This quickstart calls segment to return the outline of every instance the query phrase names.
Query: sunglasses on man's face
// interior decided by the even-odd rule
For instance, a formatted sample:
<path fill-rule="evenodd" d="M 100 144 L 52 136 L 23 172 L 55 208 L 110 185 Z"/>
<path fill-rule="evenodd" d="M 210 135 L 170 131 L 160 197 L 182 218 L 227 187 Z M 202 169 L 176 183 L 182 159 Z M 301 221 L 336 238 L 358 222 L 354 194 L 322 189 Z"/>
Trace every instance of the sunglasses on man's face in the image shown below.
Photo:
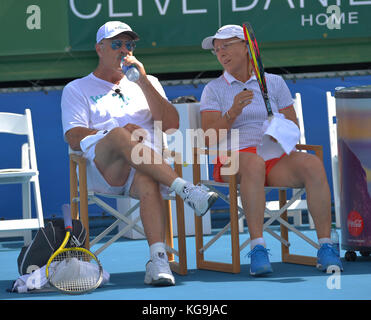
<path fill-rule="evenodd" d="M 133 40 L 124 41 L 119 39 L 116 39 L 111 41 L 111 47 L 113 50 L 117 50 L 121 48 L 124 43 L 125 47 L 128 51 L 132 51 L 135 49 L 136 45 L 135 41 Z"/>

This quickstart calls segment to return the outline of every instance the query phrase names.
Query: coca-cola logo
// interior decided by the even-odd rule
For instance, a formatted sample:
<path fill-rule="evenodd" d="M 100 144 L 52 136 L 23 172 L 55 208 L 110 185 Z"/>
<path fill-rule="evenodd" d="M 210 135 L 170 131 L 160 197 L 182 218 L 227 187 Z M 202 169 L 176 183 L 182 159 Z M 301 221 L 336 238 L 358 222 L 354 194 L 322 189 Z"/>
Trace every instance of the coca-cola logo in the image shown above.
<path fill-rule="evenodd" d="M 347 223 L 348 230 L 349 232 L 352 236 L 357 237 L 362 233 L 364 226 L 364 222 L 361 215 L 356 211 L 351 211 L 348 216 Z"/>

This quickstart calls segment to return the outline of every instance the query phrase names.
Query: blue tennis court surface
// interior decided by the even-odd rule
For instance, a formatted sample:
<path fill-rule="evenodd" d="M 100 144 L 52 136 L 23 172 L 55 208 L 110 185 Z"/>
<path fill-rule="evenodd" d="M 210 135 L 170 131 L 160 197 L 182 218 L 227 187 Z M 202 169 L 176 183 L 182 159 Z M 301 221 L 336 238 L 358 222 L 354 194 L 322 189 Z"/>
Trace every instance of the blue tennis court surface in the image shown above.
<path fill-rule="evenodd" d="M 273 274 L 263 278 L 255 278 L 249 275 L 250 262 L 247 257 L 248 247 L 241 252 L 241 274 L 230 274 L 196 269 L 195 254 L 195 242 L 193 236 L 187 236 L 188 275 L 184 276 L 175 275 L 177 285 L 173 287 L 151 287 L 143 283 L 145 266 L 149 252 L 146 240 L 123 240 L 115 243 L 100 254 L 99 257 L 105 270 L 110 273 L 110 282 L 104 286 L 89 294 L 74 296 L 65 295 L 55 292 L 27 293 L 22 294 L 6 292 L 6 289 L 11 287 L 13 281 L 19 277 L 17 269 L 17 258 L 23 242 L 17 241 L 6 241 L 0 242 L 0 258 L 2 271 L 0 275 L 0 299 L 5 300 L 158 300 L 162 301 L 167 300 L 369 300 L 371 296 L 371 257 L 363 257 L 359 256 L 355 262 L 348 262 L 343 259 L 344 272 L 339 275 L 322 273 L 314 267 L 282 263 L 281 258 L 280 243 L 265 232 L 264 236 L 271 254 L 270 259 L 274 270 Z M 230 262 L 230 248 L 229 235 L 227 234 L 217 241 L 206 253 L 206 258 L 213 259 L 223 262 Z M 290 240 L 292 244 L 291 253 L 315 256 L 317 251 L 298 238 L 290 234 Z M 315 240 L 316 233 L 305 226 L 301 228 L 307 236 Z M 241 241 L 247 238 L 249 234 L 240 234 Z M 342 258 L 345 252 L 341 251 Z"/>

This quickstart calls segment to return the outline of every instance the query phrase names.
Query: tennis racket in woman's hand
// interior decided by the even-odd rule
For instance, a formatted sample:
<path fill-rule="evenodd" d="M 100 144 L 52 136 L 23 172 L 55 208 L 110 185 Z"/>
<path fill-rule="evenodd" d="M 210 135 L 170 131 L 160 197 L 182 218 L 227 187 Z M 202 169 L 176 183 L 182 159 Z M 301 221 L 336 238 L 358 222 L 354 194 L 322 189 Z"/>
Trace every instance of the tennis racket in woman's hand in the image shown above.
<path fill-rule="evenodd" d="M 97 288 L 101 283 L 103 279 L 103 269 L 98 259 L 93 253 L 86 249 L 78 246 L 80 245 L 77 240 L 73 235 L 72 223 L 70 206 L 66 204 L 62 206 L 66 235 L 61 245 L 52 255 L 49 259 L 46 266 L 46 277 L 51 285 L 63 293 L 72 294 L 80 294 L 89 292 Z"/>
<path fill-rule="evenodd" d="M 260 53 L 254 32 L 249 22 L 245 22 L 243 25 L 244 36 L 249 53 L 251 63 L 259 85 L 265 104 L 268 114 L 268 119 L 273 118 L 273 114 L 268 95 L 268 91 L 265 78 L 265 73 L 261 58 Z"/>

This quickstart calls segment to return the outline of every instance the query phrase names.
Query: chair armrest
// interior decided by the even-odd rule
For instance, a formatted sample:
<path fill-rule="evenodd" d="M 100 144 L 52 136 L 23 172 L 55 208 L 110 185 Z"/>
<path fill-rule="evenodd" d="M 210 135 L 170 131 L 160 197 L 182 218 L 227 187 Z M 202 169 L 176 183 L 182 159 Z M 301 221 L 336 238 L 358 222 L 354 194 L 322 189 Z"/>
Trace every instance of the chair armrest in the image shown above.
<path fill-rule="evenodd" d="M 83 164 L 86 164 L 86 159 L 80 154 L 74 153 L 70 153 L 70 160 L 74 162 L 80 166 Z"/>
<path fill-rule="evenodd" d="M 321 160 L 323 163 L 323 146 L 319 145 L 309 145 L 297 144 L 296 147 L 299 150 L 313 151 L 314 152 L 316 156 L 318 156 Z"/>

